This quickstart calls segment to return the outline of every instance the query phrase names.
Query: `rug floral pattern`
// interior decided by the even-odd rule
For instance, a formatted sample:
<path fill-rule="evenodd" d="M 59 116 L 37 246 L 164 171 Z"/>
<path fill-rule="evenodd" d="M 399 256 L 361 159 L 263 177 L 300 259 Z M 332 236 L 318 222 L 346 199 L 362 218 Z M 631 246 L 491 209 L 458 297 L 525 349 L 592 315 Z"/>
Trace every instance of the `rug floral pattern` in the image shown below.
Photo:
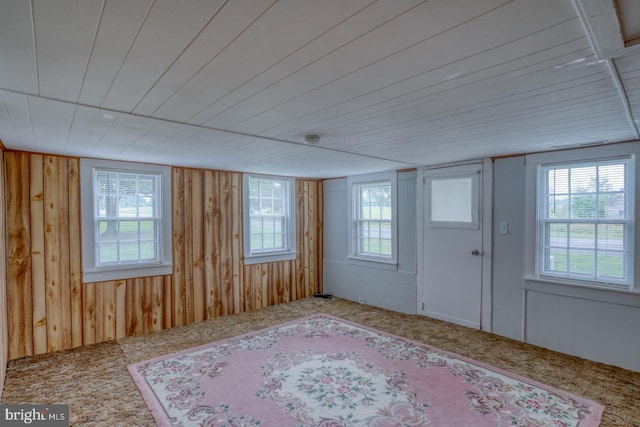
<path fill-rule="evenodd" d="M 372 426 L 468 425 L 473 426 L 598 426 L 603 408 L 598 404 L 425 345 L 357 325 L 326 315 L 319 315 L 269 329 L 132 365 L 129 368 L 158 424 L 177 426 L 203 425 L 220 426 Z"/>

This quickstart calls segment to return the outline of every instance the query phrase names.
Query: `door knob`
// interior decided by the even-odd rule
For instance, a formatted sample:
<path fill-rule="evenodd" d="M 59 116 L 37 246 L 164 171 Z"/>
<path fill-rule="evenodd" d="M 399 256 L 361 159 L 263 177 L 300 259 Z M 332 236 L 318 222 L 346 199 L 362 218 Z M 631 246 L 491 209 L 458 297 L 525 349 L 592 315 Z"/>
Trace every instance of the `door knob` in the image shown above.
<path fill-rule="evenodd" d="M 471 255 L 475 256 L 479 256 L 483 254 L 483 252 L 477 249 L 474 249 L 471 253 Z"/>

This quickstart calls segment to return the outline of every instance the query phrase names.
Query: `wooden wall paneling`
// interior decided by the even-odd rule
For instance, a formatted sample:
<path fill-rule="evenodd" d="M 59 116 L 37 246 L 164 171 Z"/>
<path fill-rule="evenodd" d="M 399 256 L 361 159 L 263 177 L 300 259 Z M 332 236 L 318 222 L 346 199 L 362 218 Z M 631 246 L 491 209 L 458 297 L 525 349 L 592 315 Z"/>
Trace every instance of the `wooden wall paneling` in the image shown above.
<path fill-rule="evenodd" d="M 258 280 L 256 284 L 259 288 L 260 302 L 257 308 L 264 308 L 269 306 L 269 288 L 268 263 L 261 264 L 257 264 L 258 268 L 257 275 L 258 273 Z"/>
<path fill-rule="evenodd" d="M 7 216 L 7 282 L 9 359 L 150 332 L 228 314 L 257 309 L 302 298 L 321 290 L 322 230 L 322 185 L 320 181 L 297 179 L 295 185 L 297 258 L 290 261 L 244 266 L 243 223 L 242 173 L 174 168 L 172 175 L 174 273 L 162 276 L 93 283 L 81 283 L 79 160 L 58 156 L 11 152 L 5 153 Z"/>
<path fill-rule="evenodd" d="M 94 283 L 85 283 L 83 286 L 83 320 L 84 326 L 83 330 L 84 332 L 83 341 L 84 345 L 88 345 L 96 343 L 95 324 L 95 289 L 96 287 Z"/>
<path fill-rule="evenodd" d="M 93 283 L 94 303 L 95 308 L 94 311 L 94 319 L 95 327 L 94 331 L 95 335 L 95 342 L 97 343 L 105 341 L 104 330 L 104 318 L 106 310 L 105 305 L 104 291 L 107 284 L 108 283 L 104 282 L 99 283 Z"/>
<path fill-rule="evenodd" d="M 139 285 L 141 290 L 142 298 L 142 314 L 143 316 L 142 321 L 143 325 L 142 328 L 144 333 L 150 332 L 154 330 L 153 321 L 154 296 L 153 292 L 152 283 L 152 278 L 150 277 L 139 278 Z"/>
<path fill-rule="evenodd" d="M 99 287 L 103 287 L 103 314 L 102 321 L 103 325 L 102 329 L 103 333 L 103 337 L 102 341 L 114 340 L 116 337 L 116 318 L 117 320 L 116 312 L 117 290 L 117 281 L 110 281 L 106 283 L 98 285 Z"/>
<path fill-rule="evenodd" d="M 45 254 L 45 277 L 47 289 L 46 297 L 47 309 L 47 343 L 48 351 L 55 351 L 70 348 L 72 344 L 69 269 L 68 198 L 68 167 L 66 158 L 47 155 L 44 159 Z"/>
<path fill-rule="evenodd" d="M 7 277 L 6 262 L 0 262 L 0 301 L 6 302 L 0 305 L 0 396 L 5 382 L 7 363 L 9 359 L 8 326 L 7 326 L 6 281 Z M 6 225 L 6 187 L 5 172 L 4 147 L 0 139 L 0 242 L 7 242 Z M 7 260 L 6 244 L 0 245 L 0 260 Z"/>
<path fill-rule="evenodd" d="M 172 297 L 173 293 L 173 275 L 164 275 L 162 280 L 163 286 L 163 329 L 171 328 L 172 326 L 173 301 Z"/>
<path fill-rule="evenodd" d="M 126 312 L 127 332 L 127 336 L 139 335 L 144 332 L 144 323 L 143 306 L 141 286 L 139 284 L 139 279 L 135 278 L 126 280 L 126 299 L 127 303 Z M 172 293 L 168 298 L 173 299 Z M 170 313 L 170 318 L 172 318 L 172 313 Z"/>
<path fill-rule="evenodd" d="M 205 280 L 207 319 L 220 316 L 220 297 L 219 276 L 220 270 L 219 266 L 220 260 L 219 256 L 220 238 L 219 232 L 220 226 L 219 191 L 219 172 L 211 171 L 205 171 L 205 240 L 204 244 L 205 250 Z"/>
<path fill-rule="evenodd" d="M 297 253 L 296 258 L 296 274 L 294 299 L 305 298 L 304 291 L 304 219 L 304 184 L 302 180 L 295 180 L 295 187 L 296 213 L 296 249 Z"/>
<path fill-rule="evenodd" d="M 30 205 L 31 217 L 30 221 L 31 233 L 31 278 L 33 309 L 33 336 L 34 354 L 41 354 L 47 352 L 46 284 L 45 277 L 44 219 L 43 156 L 32 154 L 30 158 L 29 177 Z"/>
<path fill-rule="evenodd" d="M 233 291 L 234 305 L 233 312 L 238 313 L 244 311 L 243 272 L 243 236 L 242 232 L 243 218 L 242 201 L 243 203 L 242 184 L 242 176 L 239 172 L 232 175 L 232 215 L 231 219 L 232 245 L 232 271 Z"/>
<path fill-rule="evenodd" d="M 82 298 L 82 278 L 81 237 L 80 180 L 79 159 L 75 158 L 68 158 L 68 180 L 69 190 L 68 197 L 69 203 L 68 207 L 69 221 L 69 272 L 71 307 L 71 320 L 72 346 L 77 347 L 83 344 Z"/>
<path fill-rule="evenodd" d="M 191 180 L 192 184 L 191 193 L 191 216 L 190 220 L 192 224 L 191 248 L 192 259 L 193 303 L 194 321 L 198 322 L 206 319 L 204 248 L 204 176 L 202 170 L 193 170 L 191 174 Z"/>
<path fill-rule="evenodd" d="M 214 225 L 214 208 L 217 184 L 216 174 L 212 171 L 208 170 L 204 172 L 204 267 L 205 301 L 206 319 L 210 319 L 214 317 L 214 274 L 215 270 L 214 265 L 213 242 L 216 231 Z"/>
<path fill-rule="evenodd" d="M 173 326 L 179 326 L 187 324 L 186 311 L 186 295 L 185 272 L 185 246 L 184 195 L 185 191 L 184 186 L 184 169 L 180 168 L 172 168 L 172 174 L 173 178 L 172 187 L 172 201 L 173 213 L 172 217 L 173 235 L 172 241 L 173 249 L 173 289 L 174 293 L 173 298 Z"/>
<path fill-rule="evenodd" d="M 305 281 L 305 297 L 312 295 L 311 291 L 313 286 L 313 282 L 311 277 L 313 260 L 312 256 L 313 248 L 313 244 L 311 232 L 311 224 L 313 208 L 312 202 L 313 198 L 312 184 L 308 181 L 304 181 L 304 245 L 305 271 L 304 275 Z"/>
<path fill-rule="evenodd" d="M 317 201 L 317 222 L 316 226 L 317 246 L 317 277 L 318 283 L 317 288 L 317 292 L 323 293 L 323 270 L 324 238 L 323 240 L 324 232 L 323 233 L 324 225 L 324 198 L 323 181 L 317 181 L 317 192 L 318 196 Z"/>
<path fill-rule="evenodd" d="M 220 172 L 220 195 L 219 199 L 220 207 L 220 225 L 218 229 L 220 237 L 219 255 L 220 261 L 220 281 L 218 285 L 220 288 L 220 315 L 226 315 L 233 314 L 234 308 L 234 296 L 232 267 L 233 259 L 233 207 L 232 203 L 233 199 L 232 177 L 233 173 L 227 172 Z"/>
<path fill-rule="evenodd" d="M 128 306 L 127 305 L 127 292 L 126 294 L 127 285 L 126 280 L 117 280 L 116 283 L 116 333 L 115 339 L 123 338 L 127 336 L 127 321 L 126 314 Z"/>
<path fill-rule="evenodd" d="M 163 276 L 157 276 L 150 278 L 151 283 L 152 299 L 152 306 L 151 319 L 152 317 L 151 331 L 159 331 L 164 329 L 163 316 L 163 294 L 164 280 Z"/>
<path fill-rule="evenodd" d="M 29 156 L 25 153 L 16 153 L 10 152 L 5 154 L 6 173 L 7 227 L 7 280 L 6 287 L 7 295 L 8 349 L 9 359 L 33 355 L 33 317 L 31 275 L 31 252 L 29 193 Z"/>
<path fill-rule="evenodd" d="M 309 250 L 310 264 L 309 268 L 310 286 L 309 296 L 313 296 L 317 292 L 319 292 L 318 275 L 320 268 L 318 264 L 319 257 L 318 250 L 318 242 L 319 244 L 318 231 L 319 216 L 318 201 L 319 187 L 317 181 L 311 181 L 309 188 Z"/>
<path fill-rule="evenodd" d="M 243 290 L 242 288 L 243 298 L 242 296 L 244 306 L 243 309 L 245 311 L 251 311 L 256 309 L 254 293 L 255 294 L 253 286 L 251 286 L 253 274 L 253 265 L 242 265 L 243 286 Z"/>
<path fill-rule="evenodd" d="M 183 212 L 184 214 L 184 277 L 186 308 L 186 324 L 194 323 L 194 299 L 193 276 L 193 248 L 192 244 L 193 236 L 193 223 L 190 219 L 192 218 L 192 174 L 193 170 L 187 168 L 184 172 Z"/>
<path fill-rule="evenodd" d="M 108 281 L 93 284 L 94 289 L 95 311 L 95 338 L 96 342 L 101 342 L 116 339 L 116 319 L 117 281 Z"/>

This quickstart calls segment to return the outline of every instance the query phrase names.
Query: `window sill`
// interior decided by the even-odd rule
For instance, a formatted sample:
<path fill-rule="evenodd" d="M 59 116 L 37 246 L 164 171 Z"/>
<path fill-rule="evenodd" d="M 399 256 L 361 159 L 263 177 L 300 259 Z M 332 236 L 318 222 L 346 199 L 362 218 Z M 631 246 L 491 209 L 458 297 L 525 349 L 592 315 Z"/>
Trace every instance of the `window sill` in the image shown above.
<path fill-rule="evenodd" d="M 277 262 L 284 261 L 295 260 L 297 255 L 296 252 L 278 252 L 280 253 L 275 253 L 260 255 L 250 255 L 252 256 L 245 255 L 244 260 L 244 265 L 251 265 L 255 264 Z"/>
<path fill-rule="evenodd" d="M 523 280 L 523 290 L 529 291 L 582 299 L 640 308 L 640 292 L 636 290 L 609 287 L 558 280 L 552 280 L 547 278 L 525 277 Z"/>
<path fill-rule="evenodd" d="M 387 270 L 393 271 L 397 271 L 398 266 L 397 262 L 390 260 L 377 259 L 360 257 L 352 256 L 347 256 L 349 264 L 382 269 Z"/>
<path fill-rule="evenodd" d="M 135 266 L 124 268 L 105 269 L 86 271 L 83 274 L 83 282 L 88 283 L 102 282 L 105 281 L 116 280 L 165 275 L 173 273 L 173 269 L 171 264 L 163 264 L 143 267 Z"/>

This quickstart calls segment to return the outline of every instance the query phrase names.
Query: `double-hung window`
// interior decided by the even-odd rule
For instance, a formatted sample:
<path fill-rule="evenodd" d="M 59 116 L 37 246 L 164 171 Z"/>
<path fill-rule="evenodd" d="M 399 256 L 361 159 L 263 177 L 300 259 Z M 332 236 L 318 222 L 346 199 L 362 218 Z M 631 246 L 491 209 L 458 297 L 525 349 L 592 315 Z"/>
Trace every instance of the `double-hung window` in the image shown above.
<path fill-rule="evenodd" d="M 296 255 L 295 182 L 294 178 L 279 177 L 245 174 L 243 178 L 244 213 L 244 242 L 245 264 L 279 261 L 295 259 Z"/>
<path fill-rule="evenodd" d="M 81 164 L 83 211 L 83 262 L 85 281 L 113 280 L 111 279 L 167 274 L 171 273 L 171 255 L 170 182 L 170 168 L 157 166 L 93 160 L 83 160 Z"/>
<path fill-rule="evenodd" d="M 600 286 L 630 288 L 634 281 L 634 243 L 635 239 L 634 212 L 634 156 L 598 160 L 587 160 L 565 163 L 540 164 L 537 168 L 537 224 L 536 269 L 538 277 L 592 283 Z"/>
<path fill-rule="evenodd" d="M 397 231 L 396 194 L 397 177 L 396 172 L 348 177 L 348 183 L 350 204 L 349 215 L 349 257 L 356 261 L 371 261 L 386 264 L 395 265 L 397 261 Z"/>

